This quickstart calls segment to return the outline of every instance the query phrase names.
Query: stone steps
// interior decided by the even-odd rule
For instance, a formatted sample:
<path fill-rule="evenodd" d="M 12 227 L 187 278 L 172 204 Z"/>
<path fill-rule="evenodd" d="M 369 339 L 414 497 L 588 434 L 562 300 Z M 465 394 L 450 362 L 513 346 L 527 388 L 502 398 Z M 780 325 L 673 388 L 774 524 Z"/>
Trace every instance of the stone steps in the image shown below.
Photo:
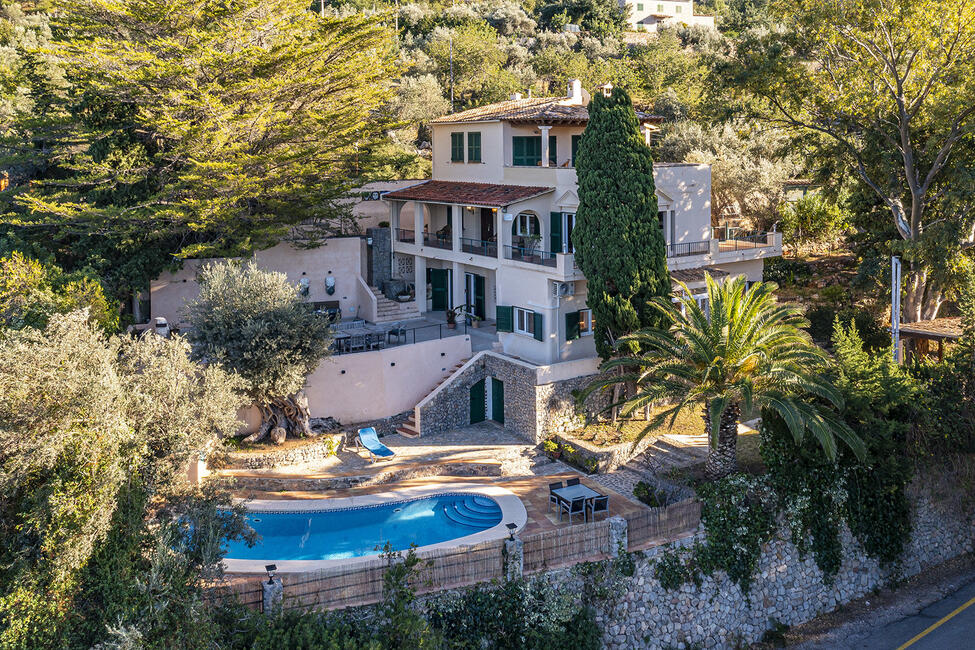
<path fill-rule="evenodd" d="M 416 438 L 420 436 L 420 430 L 417 424 L 414 411 L 409 416 L 405 422 L 396 429 L 396 432 L 406 437 L 412 438 Z M 469 359 L 464 359 L 447 372 L 447 374 L 426 394 L 428 395 L 438 388 L 450 379 Z"/>
<path fill-rule="evenodd" d="M 421 317 L 415 301 L 404 303 L 389 299 L 376 287 L 370 286 L 369 288 L 376 297 L 377 301 L 377 313 L 375 322 L 380 323 L 417 319 Z"/>
<path fill-rule="evenodd" d="M 701 444 L 683 444 L 678 440 L 668 440 L 666 435 L 654 442 L 639 459 L 632 460 L 623 467 L 635 471 L 641 471 L 640 465 L 649 466 L 656 473 L 661 474 L 673 469 L 682 468 L 698 464 L 706 460 L 708 450 L 706 438 L 701 435 L 700 440 Z M 694 437 L 696 442 L 698 437 Z"/>

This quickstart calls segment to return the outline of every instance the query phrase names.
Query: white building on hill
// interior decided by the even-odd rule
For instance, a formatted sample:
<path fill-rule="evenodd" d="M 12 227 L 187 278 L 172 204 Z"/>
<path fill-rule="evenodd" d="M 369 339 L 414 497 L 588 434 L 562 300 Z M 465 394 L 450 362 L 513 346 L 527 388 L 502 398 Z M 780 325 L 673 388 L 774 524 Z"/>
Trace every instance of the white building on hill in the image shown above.
<path fill-rule="evenodd" d="M 627 12 L 627 21 L 630 29 L 638 31 L 657 32 L 660 25 L 674 25 L 683 24 L 689 26 L 701 25 L 715 28 L 714 16 L 695 15 L 692 0 L 620 0 L 620 4 Z"/>

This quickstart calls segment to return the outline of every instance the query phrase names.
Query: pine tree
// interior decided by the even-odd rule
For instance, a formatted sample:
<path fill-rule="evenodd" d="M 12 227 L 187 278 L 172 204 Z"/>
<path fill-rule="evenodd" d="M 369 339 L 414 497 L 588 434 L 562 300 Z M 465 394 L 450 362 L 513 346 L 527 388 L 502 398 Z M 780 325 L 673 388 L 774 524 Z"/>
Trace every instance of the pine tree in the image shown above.
<path fill-rule="evenodd" d="M 302 234 L 316 241 L 348 217 L 347 194 L 384 138 L 389 118 L 379 109 L 388 101 L 394 65 L 391 34 L 375 16 L 323 17 L 290 0 L 122 0 L 55 3 L 52 21 L 56 35 L 48 49 L 69 83 L 68 92 L 56 92 L 46 113 L 58 118 L 40 134 L 29 113 L 19 114 L 11 133 L 3 135 L 34 161 L 34 175 L 14 174 L 13 189 L 0 198 L 0 209 L 21 237 L 46 243 L 66 268 L 94 267 L 119 293 L 141 289 L 176 257 L 234 256 L 274 244 L 301 223 Z"/>
<path fill-rule="evenodd" d="M 625 91 L 615 88 L 610 97 L 595 96 L 589 106 L 589 123 L 580 141 L 576 167 L 578 176 L 579 204 L 573 238 L 576 260 L 588 283 L 587 305 L 593 312 L 597 351 L 604 360 L 614 356 L 614 342 L 622 336 L 646 327 L 659 326 L 661 317 L 649 304 L 652 297 L 669 295 L 670 287 L 663 236 L 658 219 L 651 153 L 640 132 L 637 118 L 630 99 Z M 636 353 L 632 343 L 626 343 L 620 354 Z"/>

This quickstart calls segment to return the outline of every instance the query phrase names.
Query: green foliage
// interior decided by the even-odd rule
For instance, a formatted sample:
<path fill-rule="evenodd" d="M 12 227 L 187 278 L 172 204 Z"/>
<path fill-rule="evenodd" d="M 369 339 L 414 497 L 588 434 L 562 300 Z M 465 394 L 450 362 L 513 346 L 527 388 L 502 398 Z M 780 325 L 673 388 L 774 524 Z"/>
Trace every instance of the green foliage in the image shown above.
<path fill-rule="evenodd" d="M 0 340 L 0 486 L 6 496 L 0 507 L 0 586 L 0 645 L 11 648 L 65 645 L 67 632 L 85 634 L 92 629 L 70 620 L 107 590 L 111 595 L 132 586 L 99 586 L 108 566 L 149 590 L 133 600 L 145 604 L 145 611 L 126 610 L 121 623 L 149 625 L 166 605 L 169 589 L 178 589 L 184 578 L 215 571 L 220 552 L 216 540 L 227 534 L 239 536 L 244 529 L 231 520 L 203 515 L 203 509 L 229 505 L 217 495 L 201 502 L 185 503 L 180 500 L 188 460 L 219 437 L 237 430 L 236 411 L 241 405 L 238 382 L 215 366 L 202 370 L 189 359 L 189 345 L 181 339 L 166 340 L 158 337 L 107 341 L 80 313 L 52 316 L 46 328 L 9 331 Z M 116 534 L 132 536 L 118 543 L 142 555 L 144 561 L 129 572 L 126 559 L 102 550 L 116 545 Z M 194 522 L 200 527 L 189 540 L 180 539 L 176 522 Z M 85 648 L 105 634 L 104 626 L 84 641 Z M 178 605 L 192 606 L 193 599 L 180 599 Z"/>
<path fill-rule="evenodd" d="M 12 328 L 33 327 L 43 329 L 53 314 L 63 314 L 80 309 L 88 309 L 89 320 L 107 332 L 114 332 L 119 325 L 118 307 L 107 297 L 98 281 L 82 273 L 66 274 L 56 265 L 44 265 L 14 250 L 9 256 L 0 257 L 0 328 Z"/>
<path fill-rule="evenodd" d="M 655 145 L 655 154 L 658 159 L 669 162 L 683 162 L 707 164 L 711 166 L 712 194 L 711 214 L 716 215 L 739 212 L 761 230 L 768 230 L 777 219 L 780 205 L 784 200 L 784 183 L 796 173 L 798 166 L 790 152 L 788 140 L 780 133 L 764 128 L 754 123 L 729 123 L 710 126 L 690 121 L 683 121 L 665 126 Z"/>
<path fill-rule="evenodd" d="M 764 259 L 763 279 L 768 282 L 773 282 L 779 285 L 793 285 L 803 283 L 813 277 L 813 271 L 811 265 L 800 260 L 778 257 Z"/>
<path fill-rule="evenodd" d="M 666 493 L 643 481 L 639 481 L 634 488 L 633 493 L 638 500 L 651 507 L 662 507 L 666 505 Z"/>
<path fill-rule="evenodd" d="M 349 214 L 342 200 L 350 184 L 370 162 L 373 148 L 385 141 L 386 113 L 377 109 L 388 100 L 393 61 L 387 54 L 391 36 L 373 17 L 321 18 L 298 2 L 246 0 L 234 3 L 149 0 L 125 0 L 109 4 L 85 0 L 60 9 L 49 52 L 72 85 L 55 93 L 45 117 L 51 124 L 39 125 L 30 111 L 18 112 L 6 141 L 24 160 L 43 159 L 2 198 L 5 219 L 31 239 L 49 247 L 67 268 L 93 267 L 116 291 L 142 290 L 173 257 L 233 254 L 273 244 L 301 222 L 304 236 L 315 238 L 333 230 Z M 22 89 L 34 103 L 47 87 Z M 43 140 L 44 147 L 22 145 Z"/>
<path fill-rule="evenodd" d="M 615 87 L 610 98 L 596 94 L 589 106 L 590 119 L 580 141 L 576 165 L 579 182 L 579 206 L 573 236 L 576 260 L 588 283 L 587 305 L 592 309 L 597 351 L 604 360 L 618 353 L 634 353 L 638 349 L 634 342 L 625 342 L 619 350 L 614 349 L 618 339 L 640 328 L 661 324 L 660 316 L 650 306 L 650 299 L 669 294 L 669 284 L 663 235 L 657 217 L 657 201 L 654 189 L 651 153 L 644 143 L 629 95 Z"/>
<path fill-rule="evenodd" d="M 654 577 L 659 580 L 663 588 L 669 590 L 677 590 L 684 584 L 693 583 L 697 586 L 701 586 L 701 574 L 695 564 L 695 549 L 689 549 L 685 547 L 667 547 L 660 555 L 654 566 Z"/>
<path fill-rule="evenodd" d="M 200 295 L 186 307 L 187 318 L 193 325 L 190 335 L 196 357 L 219 363 L 225 368 L 240 375 L 247 383 L 249 394 L 259 402 L 293 394 L 301 389 L 307 376 L 329 352 L 331 333 L 329 320 L 317 314 L 282 273 L 260 270 L 253 261 L 243 265 L 232 263 L 211 264 L 202 268 L 199 273 Z"/>
<path fill-rule="evenodd" d="M 770 541 L 776 529 L 776 513 L 774 495 L 763 478 L 739 474 L 702 485 L 699 490 L 702 503 L 702 522 L 707 532 L 707 539 L 705 544 L 695 549 L 696 563 L 704 574 L 710 575 L 717 570 L 723 570 L 747 595 L 764 544 Z"/>
<path fill-rule="evenodd" d="M 909 539 L 911 529 L 909 504 L 906 489 L 913 476 L 913 464 L 909 455 L 908 442 L 921 414 L 918 409 L 924 402 L 925 389 L 894 361 L 888 350 L 872 355 L 864 349 L 863 342 L 853 326 L 844 328 L 839 322 L 833 335 L 839 372 L 837 384 L 846 399 L 843 418 L 867 443 L 868 455 L 862 464 L 846 456 L 840 458 L 840 465 L 847 470 L 844 487 L 847 492 L 847 523 L 868 554 L 886 565 L 892 564 L 899 558 Z"/>
<path fill-rule="evenodd" d="M 837 407 L 843 404 L 840 393 L 821 372 L 827 358 L 823 351 L 814 345 L 802 327 L 808 324 L 798 306 L 777 304 L 774 296 L 775 284 L 757 283 L 747 289 L 744 275 L 720 284 L 707 275 L 708 313 L 703 309 L 686 286 L 676 302 L 659 297 L 651 304 L 665 316 L 667 329 L 645 329 L 623 339 L 624 344 L 632 340 L 644 352 L 639 356 L 621 357 L 602 364 L 603 378 L 592 383 L 577 398 L 580 402 L 595 391 L 617 383 L 635 383 L 638 391 L 621 404 L 624 417 L 647 405 L 664 402 L 669 404 L 648 421 L 641 437 L 666 423 L 672 424 L 678 415 L 688 407 L 703 408 L 712 444 L 705 470 L 715 478 L 734 472 L 736 463 L 737 422 L 740 410 L 769 407 L 783 415 L 796 441 L 811 435 L 831 458 L 837 455 L 837 438 L 861 455 L 864 443 L 829 409 L 820 408 L 800 399 L 800 395 L 817 395 Z M 613 370 L 636 368 L 622 373 Z"/>
<path fill-rule="evenodd" d="M 308 613 L 293 611 L 270 617 L 242 606 L 229 605 L 217 610 L 214 617 L 215 623 L 221 631 L 220 646 L 229 650 L 276 650 L 284 648 L 299 650 L 379 650 L 384 647 L 379 639 L 364 638 L 363 628 L 354 621 L 340 615 L 324 612 Z"/>
<path fill-rule="evenodd" d="M 553 587 L 543 580 L 520 580 L 507 582 L 492 588 L 476 587 L 454 594 L 436 597 L 428 603 L 430 624 L 443 636 L 443 648 L 495 648 L 501 650 L 577 648 L 594 650 L 601 647 L 601 637 L 591 609 L 577 604 L 577 594 Z"/>
<path fill-rule="evenodd" d="M 806 313 L 809 323 L 808 330 L 813 339 L 820 342 L 826 347 L 831 349 L 835 346 L 834 335 L 834 326 L 836 322 L 847 323 L 853 322 L 867 350 L 878 351 L 891 346 L 890 333 L 878 321 L 871 312 L 866 309 L 847 304 L 840 304 L 818 304 L 811 307 Z"/>
<path fill-rule="evenodd" d="M 625 26 L 625 17 L 623 9 L 615 0 L 544 0 L 538 3 L 538 11 L 541 27 L 559 30 L 567 23 L 579 24 L 580 28 L 598 37 L 618 36 Z"/>
<path fill-rule="evenodd" d="M 787 206 L 782 210 L 781 227 L 784 243 L 792 247 L 797 257 L 801 246 L 833 246 L 836 242 L 850 227 L 850 215 L 839 205 L 830 201 L 822 194 L 810 194 Z"/>

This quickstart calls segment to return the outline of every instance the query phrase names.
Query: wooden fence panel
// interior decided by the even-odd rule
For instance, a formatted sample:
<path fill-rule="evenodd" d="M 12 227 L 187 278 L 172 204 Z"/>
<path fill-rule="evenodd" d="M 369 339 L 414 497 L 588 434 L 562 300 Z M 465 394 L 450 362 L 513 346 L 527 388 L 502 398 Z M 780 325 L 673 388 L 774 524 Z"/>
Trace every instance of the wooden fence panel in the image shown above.
<path fill-rule="evenodd" d="M 524 573 L 530 573 L 544 569 L 597 558 L 609 552 L 609 523 L 605 521 L 595 523 L 576 526 L 544 532 L 523 538 L 524 564 Z"/>
<path fill-rule="evenodd" d="M 695 499 L 687 499 L 668 506 L 640 511 L 626 516 L 627 524 L 628 548 L 631 550 L 653 540 L 672 538 L 682 534 L 693 532 L 699 526 L 701 507 L 700 502 Z"/>

